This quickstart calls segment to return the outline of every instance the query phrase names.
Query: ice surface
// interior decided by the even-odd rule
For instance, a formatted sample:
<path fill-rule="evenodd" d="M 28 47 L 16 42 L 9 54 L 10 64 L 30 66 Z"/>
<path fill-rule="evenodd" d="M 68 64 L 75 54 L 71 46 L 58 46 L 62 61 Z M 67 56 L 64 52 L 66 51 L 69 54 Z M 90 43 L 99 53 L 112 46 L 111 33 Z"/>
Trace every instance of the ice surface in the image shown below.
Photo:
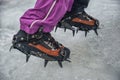
<path fill-rule="evenodd" d="M 43 66 L 43 59 L 38 58 L 33 56 L 31 56 L 29 63 L 25 63 L 25 55 L 20 52 L 16 50 L 11 50 L 13 51 L 9 52 L 9 49 L 11 45 L 11 41 L 13 34 L 15 34 L 19 29 L 19 17 L 28 9 L 33 7 L 36 0 L 0 0 L 0 80 L 118 80 L 117 78 L 120 74 L 119 75 L 120 65 L 120 16 L 120 5 L 119 7 L 120 1 L 118 0 L 91 0 L 89 6 L 86 10 L 88 13 L 97 18 L 100 20 L 101 24 L 100 27 L 102 28 L 98 31 L 100 36 L 96 36 L 92 30 L 85 39 L 84 34 L 84 32 L 80 32 L 74 37 L 72 37 L 72 35 L 71 31 L 67 30 L 66 34 L 62 29 L 58 29 L 57 33 L 53 32 L 52 31 L 52 35 L 56 38 L 55 39 L 62 43 L 66 46 L 71 49 L 71 59 L 72 63 L 63 62 L 63 66 L 65 66 L 61 69 L 58 65 L 57 62 L 50 62 L 45 69 Z"/>

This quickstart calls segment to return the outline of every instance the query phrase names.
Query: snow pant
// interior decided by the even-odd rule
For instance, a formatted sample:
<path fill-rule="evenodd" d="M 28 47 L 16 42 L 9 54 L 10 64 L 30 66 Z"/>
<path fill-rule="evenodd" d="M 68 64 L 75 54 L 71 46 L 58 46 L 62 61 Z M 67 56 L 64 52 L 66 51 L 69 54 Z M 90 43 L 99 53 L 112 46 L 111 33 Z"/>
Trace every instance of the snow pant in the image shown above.
<path fill-rule="evenodd" d="M 33 34 L 37 32 L 41 26 L 42 28 L 43 26 L 43 32 L 51 32 L 56 24 L 60 21 L 67 11 L 71 11 L 72 5 L 74 1 L 75 0 L 37 0 L 37 1 L 34 8 L 32 9 L 27 10 L 24 14 L 20 19 L 20 29 L 24 31 L 29 34 Z"/>

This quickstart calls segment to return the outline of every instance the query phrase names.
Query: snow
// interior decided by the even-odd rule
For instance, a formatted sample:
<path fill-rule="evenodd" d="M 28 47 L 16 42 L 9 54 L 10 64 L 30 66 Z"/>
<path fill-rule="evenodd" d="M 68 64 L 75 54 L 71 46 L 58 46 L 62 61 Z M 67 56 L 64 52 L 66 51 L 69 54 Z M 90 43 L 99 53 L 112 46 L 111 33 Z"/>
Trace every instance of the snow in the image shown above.
<path fill-rule="evenodd" d="M 120 25 L 120 5 L 119 7 L 120 1 L 118 0 L 91 0 L 89 6 L 86 10 L 88 13 L 100 20 L 101 26 L 100 24 L 101 29 L 97 32 L 99 32 L 99 36 L 96 36 L 94 32 L 92 31 L 89 33 L 87 37 L 84 37 L 84 32 L 80 32 L 73 37 L 71 31 L 67 30 L 66 34 L 62 29 L 58 29 L 56 33 L 53 30 L 52 34 L 55 38 L 55 39 L 63 44 L 68 47 L 71 51 L 71 63 L 65 62 L 63 62 L 63 68 L 60 68 L 57 62 L 49 62 L 49 63 L 46 68 L 44 68 L 43 63 L 43 59 L 32 56 L 31 57 L 28 63 L 25 62 L 25 58 L 26 56 L 20 52 L 16 50 L 11 50 L 13 51 L 9 52 L 9 49 L 12 44 L 11 43 L 12 37 L 19 29 L 19 17 L 28 9 L 33 7 L 35 3 L 35 0 L 23 0 L 25 1 L 17 0 L 0 0 L 0 80 L 120 80 L 116 78 L 120 75 L 119 69 L 120 71 Z"/>

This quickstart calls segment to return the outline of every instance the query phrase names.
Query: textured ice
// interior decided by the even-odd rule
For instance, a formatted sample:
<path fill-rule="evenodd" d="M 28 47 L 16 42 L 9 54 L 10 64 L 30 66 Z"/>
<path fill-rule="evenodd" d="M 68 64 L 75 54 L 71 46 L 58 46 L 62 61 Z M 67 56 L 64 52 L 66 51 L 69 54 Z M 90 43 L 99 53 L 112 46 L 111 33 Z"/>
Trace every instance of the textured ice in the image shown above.
<path fill-rule="evenodd" d="M 36 0 L 0 0 L 0 80 L 118 80 L 119 73 L 120 67 L 120 16 L 120 5 L 119 7 L 120 1 L 118 0 L 91 0 L 89 6 L 86 10 L 88 13 L 97 18 L 100 20 L 101 24 L 100 27 L 102 28 L 98 31 L 100 36 L 96 36 L 92 30 L 85 39 L 84 34 L 84 32 L 80 32 L 74 37 L 72 37 L 72 35 L 71 31 L 67 30 L 66 34 L 62 29 L 59 29 L 56 33 L 52 31 L 52 35 L 56 38 L 55 39 L 62 43 L 66 46 L 71 49 L 71 59 L 72 63 L 63 62 L 63 66 L 65 66 L 61 69 L 58 65 L 57 62 L 50 62 L 45 69 L 43 66 L 43 59 L 38 58 L 33 56 L 31 56 L 29 63 L 25 63 L 25 55 L 20 52 L 16 50 L 11 50 L 13 51 L 9 52 L 9 49 L 11 45 L 11 41 L 13 34 L 15 34 L 19 29 L 19 18 L 28 8 L 32 8 L 33 7 Z"/>

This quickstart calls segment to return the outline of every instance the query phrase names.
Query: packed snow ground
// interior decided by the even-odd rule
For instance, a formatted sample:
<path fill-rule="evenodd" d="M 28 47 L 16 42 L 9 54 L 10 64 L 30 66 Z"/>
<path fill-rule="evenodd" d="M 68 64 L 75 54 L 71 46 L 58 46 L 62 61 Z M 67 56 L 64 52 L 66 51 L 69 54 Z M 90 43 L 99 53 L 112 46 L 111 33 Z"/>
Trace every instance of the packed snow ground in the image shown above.
<path fill-rule="evenodd" d="M 60 68 L 57 63 L 58 62 L 50 62 L 45 69 L 43 66 L 44 60 L 33 56 L 32 55 L 28 63 L 25 62 L 25 58 L 26 56 L 20 52 L 16 50 L 11 50 L 13 51 L 9 52 L 9 49 L 11 45 L 11 41 L 13 36 L 19 29 L 19 17 L 28 9 L 33 7 L 36 0 L 23 0 L 25 1 L 19 0 L 0 0 L 0 80 L 119 80 L 117 76 L 120 76 L 119 72 L 120 68 L 120 16 L 120 5 L 119 7 L 120 1 L 118 0 L 91 0 L 89 6 L 86 10 L 88 13 L 100 20 L 101 26 L 100 24 L 101 29 L 97 32 L 99 32 L 99 36 L 96 36 L 92 30 L 85 39 L 84 34 L 84 32 L 80 32 L 74 37 L 72 36 L 72 32 L 68 30 L 67 30 L 66 34 L 62 29 L 57 29 L 59 30 L 55 33 L 53 30 L 52 34 L 55 38 L 57 40 L 62 43 L 66 46 L 71 49 L 71 59 L 72 63 L 64 62 L 63 63 L 64 68 Z"/>

